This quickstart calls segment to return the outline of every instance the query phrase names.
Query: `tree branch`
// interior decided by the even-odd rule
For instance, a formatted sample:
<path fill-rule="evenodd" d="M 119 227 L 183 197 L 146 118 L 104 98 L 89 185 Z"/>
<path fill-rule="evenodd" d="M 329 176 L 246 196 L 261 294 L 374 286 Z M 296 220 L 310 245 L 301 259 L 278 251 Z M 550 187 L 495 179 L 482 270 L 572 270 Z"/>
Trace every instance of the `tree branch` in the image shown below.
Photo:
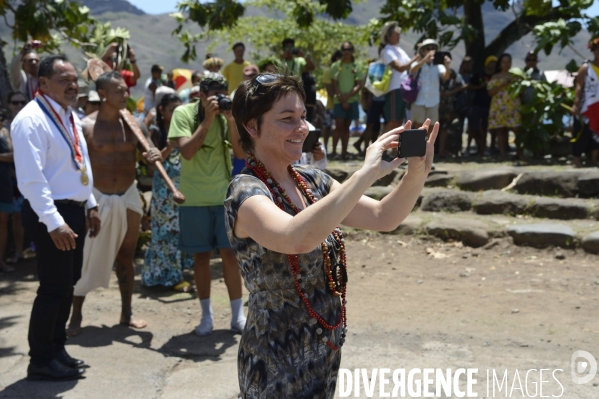
<path fill-rule="evenodd" d="M 509 46 L 524 36 L 532 31 L 532 27 L 545 22 L 557 20 L 558 18 L 570 19 L 571 15 L 568 14 L 561 9 L 561 5 L 553 8 L 550 12 L 543 16 L 528 16 L 523 13 L 503 29 L 489 44 L 484 51 L 484 56 L 493 55 L 504 53 Z"/>
<path fill-rule="evenodd" d="M 7 17 L 7 15 L 5 14 L 3 15 L 6 26 L 7 26 L 11 29 L 14 29 L 14 25 L 10 25 L 8 22 Z"/>
<path fill-rule="evenodd" d="M 60 34 L 67 40 L 79 46 L 84 47 L 94 47 L 98 46 L 96 44 L 83 42 L 80 41 L 71 37 L 68 35 L 63 31 L 59 30 Z"/>
<path fill-rule="evenodd" d="M 568 44 L 568 47 L 576 54 L 584 60 L 588 58 L 587 57 L 583 55 L 574 47 L 570 44 Z"/>

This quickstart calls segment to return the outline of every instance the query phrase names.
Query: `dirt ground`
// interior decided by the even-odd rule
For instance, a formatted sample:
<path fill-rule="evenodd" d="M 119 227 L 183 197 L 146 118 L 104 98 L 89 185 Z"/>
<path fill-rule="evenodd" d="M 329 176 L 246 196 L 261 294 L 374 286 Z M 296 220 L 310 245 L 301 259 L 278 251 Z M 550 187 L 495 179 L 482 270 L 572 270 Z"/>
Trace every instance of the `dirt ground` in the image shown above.
<path fill-rule="evenodd" d="M 456 243 L 445 243 L 432 238 L 355 232 L 347 236 L 349 274 L 348 295 L 348 338 L 343 348 L 341 367 L 352 371 L 363 367 L 370 377 L 374 368 L 404 369 L 421 368 L 477 368 L 475 390 L 479 397 L 534 397 L 535 382 L 540 382 L 539 369 L 550 369 L 543 376 L 543 396 L 589 399 L 599 397 L 599 375 L 585 385 L 574 384 L 570 375 L 570 359 L 575 350 L 584 350 L 599 358 L 599 322 L 598 317 L 599 257 L 579 250 L 546 249 L 542 250 L 515 246 L 506 238 L 491 249 L 471 249 Z M 92 366 L 83 380 L 59 383 L 32 383 L 24 380 L 28 363 L 26 335 L 30 309 L 36 290 L 35 260 L 20 263 L 17 273 L 0 276 L 0 398 L 236 398 L 239 391 L 236 378 L 236 356 L 239 337 L 228 331 L 230 312 L 219 260 L 212 261 L 215 331 L 211 336 L 200 338 L 192 332 L 199 319 L 199 305 L 194 296 L 161 289 L 145 288 L 136 280 L 134 303 L 135 314 L 149 321 L 147 329 L 133 330 L 117 325 L 120 301 L 115 277 L 109 289 L 96 291 L 88 296 L 84 308 L 83 334 L 68 341 L 68 350 L 73 356 L 83 358 Z M 487 370 L 496 372 L 500 380 L 507 369 L 508 380 L 501 393 L 487 394 Z M 363 383 L 360 393 L 350 397 L 367 397 Z M 528 391 L 518 389 L 518 377 Z M 377 384 L 373 397 L 382 397 Z M 460 378 L 460 385 L 465 388 L 465 378 Z M 391 392 L 393 381 L 386 391 Z"/>

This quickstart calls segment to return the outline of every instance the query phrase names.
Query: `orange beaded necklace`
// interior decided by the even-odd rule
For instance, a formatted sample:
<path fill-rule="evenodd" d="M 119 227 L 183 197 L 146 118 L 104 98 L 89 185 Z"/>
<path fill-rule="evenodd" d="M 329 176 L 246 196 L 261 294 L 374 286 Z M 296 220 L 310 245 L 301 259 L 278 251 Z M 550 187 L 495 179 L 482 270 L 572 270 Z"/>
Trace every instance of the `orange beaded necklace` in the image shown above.
<path fill-rule="evenodd" d="M 344 344 L 347 332 L 346 299 L 347 274 L 345 245 L 341 230 L 337 227 L 332 233 L 336 245 L 339 249 L 339 256 L 340 262 L 333 266 L 328 245 L 326 241 L 320 244 L 329 288 L 333 295 L 341 298 L 341 311 L 336 324 L 330 325 L 317 313 L 313 309 L 301 286 L 302 278 L 300 270 L 298 254 L 287 255 L 296 288 L 311 317 L 310 324 L 314 326 L 317 322 L 326 329 L 332 331 L 338 328 L 343 324 L 343 328 L 338 347 L 332 343 L 328 337 L 324 336 L 320 339 L 335 351 Z M 283 211 L 283 198 L 297 215 L 301 211 L 290 199 L 283 188 L 274 180 L 263 164 L 251 155 L 246 162 L 246 166 L 251 169 L 258 178 L 266 185 L 279 208 Z M 308 200 L 311 205 L 318 201 L 305 180 L 290 164 L 287 169 L 300 190 Z M 317 328 L 316 332 L 319 336 L 323 332 L 321 328 Z"/>

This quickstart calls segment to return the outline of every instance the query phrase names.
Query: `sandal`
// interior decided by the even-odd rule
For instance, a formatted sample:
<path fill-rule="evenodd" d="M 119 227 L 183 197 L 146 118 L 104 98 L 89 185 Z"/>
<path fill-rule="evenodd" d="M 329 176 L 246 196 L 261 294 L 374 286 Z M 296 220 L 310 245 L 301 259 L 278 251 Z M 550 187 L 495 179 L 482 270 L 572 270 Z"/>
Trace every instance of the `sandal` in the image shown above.
<path fill-rule="evenodd" d="M 15 264 L 19 262 L 24 259 L 24 255 L 22 254 L 14 254 L 11 258 L 7 259 L 6 262 L 8 264 Z"/>
<path fill-rule="evenodd" d="M 194 291 L 190 284 L 187 281 L 183 280 L 172 287 L 173 290 L 177 292 L 184 293 L 190 293 Z"/>

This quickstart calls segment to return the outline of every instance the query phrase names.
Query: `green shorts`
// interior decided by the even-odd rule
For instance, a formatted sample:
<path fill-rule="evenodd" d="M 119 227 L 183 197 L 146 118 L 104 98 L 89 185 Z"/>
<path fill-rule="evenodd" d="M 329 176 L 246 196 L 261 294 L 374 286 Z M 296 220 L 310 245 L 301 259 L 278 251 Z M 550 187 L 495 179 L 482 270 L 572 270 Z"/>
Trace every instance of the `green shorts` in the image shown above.
<path fill-rule="evenodd" d="M 179 206 L 179 221 L 180 227 L 178 248 L 182 251 L 189 253 L 201 253 L 223 248 L 231 248 L 229 240 L 227 236 L 224 217 L 225 214 L 224 205 L 208 206 L 203 207 L 183 206 Z"/>
<path fill-rule="evenodd" d="M 349 103 L 350 108 L 347 110 L 343 109 L 342 104 L 335 104 L 333 112 L 334 119 L 342 119 L 350 121 L 354 120 L 359 119 L 359 107 L 358 102 Z"/>

